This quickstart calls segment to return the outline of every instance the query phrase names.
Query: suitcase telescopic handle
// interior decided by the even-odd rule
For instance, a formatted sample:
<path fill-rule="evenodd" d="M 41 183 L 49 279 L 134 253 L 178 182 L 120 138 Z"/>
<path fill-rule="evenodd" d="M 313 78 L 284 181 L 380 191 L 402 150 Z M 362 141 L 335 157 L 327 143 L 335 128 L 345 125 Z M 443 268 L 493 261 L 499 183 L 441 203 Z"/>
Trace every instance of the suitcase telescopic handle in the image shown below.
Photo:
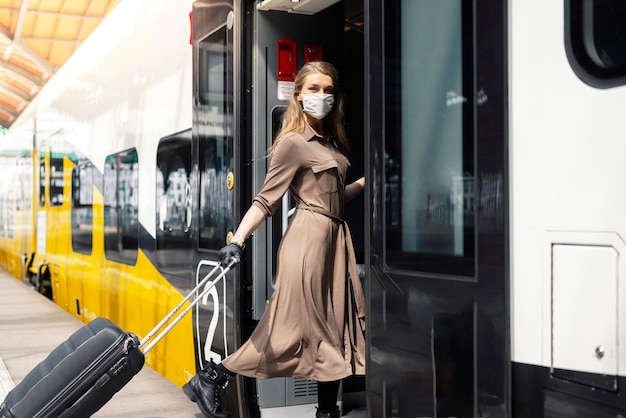
<path fill-rule="evenodd" d="M 142 350 L 144 354 L 148 353 L 168 332 L 182 320 L 191 309 L 214 287 L 221 281 L 230 270 L 235 267 L 240 260 L 236 258 L 231 258 L 228 265 L 222 268 L 221 264 L 216 265 L 198 284 L 195 288 L 190 291 L 185 298 L 162 319 L 160 323 L 153 328 L 140 342 L 139 346 Z M 184 304 L 193 298 L 190 303 L 166 328 L 162 329 L 165 324 L 172 318 L 183 308 Z M 221 268 L 221 273 L 212 280 L 213 275 Z M 194 296 L 204 285 L 205 287 L 194 299 Z M 150 340 L 150 344 L 146 345 Z"/>

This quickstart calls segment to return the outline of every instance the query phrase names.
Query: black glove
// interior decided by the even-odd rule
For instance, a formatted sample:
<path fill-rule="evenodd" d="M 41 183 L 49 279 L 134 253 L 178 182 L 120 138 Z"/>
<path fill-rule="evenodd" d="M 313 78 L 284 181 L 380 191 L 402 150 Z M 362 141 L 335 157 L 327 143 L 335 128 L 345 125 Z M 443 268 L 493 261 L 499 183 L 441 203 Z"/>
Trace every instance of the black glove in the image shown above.
<path fill-rule="evenodd" d="M 235 243 L 231 243 L 220 249 L 218 254 L 218 258 L 222 266 L 225 267 L 229 265 L 233 260 L 235 263 L 239 263 L 241 260 L 241 256 L 243 249 L 242 247 Z"/>

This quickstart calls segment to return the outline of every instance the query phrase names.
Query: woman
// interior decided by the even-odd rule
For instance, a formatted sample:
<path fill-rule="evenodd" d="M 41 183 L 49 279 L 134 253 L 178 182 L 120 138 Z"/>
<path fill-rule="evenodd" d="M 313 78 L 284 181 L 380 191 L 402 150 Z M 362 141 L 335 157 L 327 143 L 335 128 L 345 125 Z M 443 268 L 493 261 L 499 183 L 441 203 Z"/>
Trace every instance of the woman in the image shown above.
<path fill-rule="evenodd" d="M 230 243 L 219 251 L 221 264 L 226 264 L 233 258 L 239 259 L 247 239 L 279 206 L 285 192 L 290 191 L 297 203 L 294 215 L 278 249 L 276 287 L 265 313 L 248 341 L 219 364 L 211 363 L 183 387 L 184 392 L 208 417 L 227 418 L 231 415 L 220 407 L 219 391 L 235 373 L 257 378 L 296 377 L 319 381 L 317 418 L 338 418 L 337 395 L 340 379 L 351 375 L 365 373 L 364 302 L 348 226 L 342 218 L 344 203 L 364 190 L 364 177 L 346 186 L 348 141 L 342 124 L 341 97 L 334 91 L 338 78 L 336 69 L 330 63 L 318 61 L 305 64 L 296 77 L 294 91 L 289 100 L 285 113 L 284 124 L 270 150 L 271 162 L 263 186 L 243 218 Z"/>

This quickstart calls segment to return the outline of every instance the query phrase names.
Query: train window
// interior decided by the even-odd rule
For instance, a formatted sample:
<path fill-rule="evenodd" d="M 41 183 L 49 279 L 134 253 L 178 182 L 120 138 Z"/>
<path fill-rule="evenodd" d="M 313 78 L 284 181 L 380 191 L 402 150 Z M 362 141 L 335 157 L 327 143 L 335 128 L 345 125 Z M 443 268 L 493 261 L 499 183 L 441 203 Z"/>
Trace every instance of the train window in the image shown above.
<path fill-rule="evenodd" d="M 225 244 L 227 231 L 226 222 L 232 210 L 230 197 L 226 187 L 228 168 L 225 163 L 224 146 L 224 140 L 213 137 L 200 139 L 200 194 L 199 247 L 207 249 L 218 249 Z"/>
<path fill-rule="evenodd" d="M 199 247 L 206 249 L 219 249 L 224 245 L 228 226 L 232 217 L 232 192 L 227 189 L 227 179 L 231 164 L 232 148 L 232 89 L 233 83 L 231 70 L 232 50 L 229 50 L 227 29 L 224 25 L 199 43 L 199 80 L 198 103 L 195 114 L 199 143 L 199 200 L 200 208 L 199 231 Z"/>
<path fill-rule="evenodd" d="M 32 187 L 33 163 L 32 158 L 26 158 L 23 163 L 23 184 L 25 192 L 24 193 L 24 209 L 31 209 L 33 196 L 32 195 Z"/>
<path fill-rule="evenodd" d="M 0 192 L 0 237 L 4 237 L 5 235 L 5 224 L 6 226 L 5 217 L 5 196 L 4 194 Z"/>
<path fill-rule="evenodd" d="M 6 218 L 7 227 L 6 225 L 7 231 L 7 238 L 14 238 L 14 219 L 13 215 L 14 211 L 14 204 L 13 197 L 12 193 L 7 193 L 5 196 L 6 213 L 7 219 Z"/>
<path fill-rule="evenodd" d="M 104 233 L 105 255 L 107 259 L 133 265 L 137 258 L 139 225 L 138 220 L 138 180 L 139 176 L 138 157 L 136 149 L 131 149 L 126 151 L 108 156 L 105 160 L 103 179 L 104 201 Z"/>
<path fill-rule="evenodd" d="M 568 58 L 576 74 L 585 82 L 595 87 L 606 88 L 626 84 L 626 2 L 622 0 L 566 0 L 566 46 Z"/>
<path fill-rule="evenodd" d="M 46 175 L 45 162 L 46 160 L 44 152 L 41 152 L 39 160 L 39 202 L 40 208 L 45 207 L 45 197 Z"/>
<path fill-rule="evenodd" d="M 26 210 L 31 208 L 31 193 L 30 195 L 31 187 L 32 163 L 30 158 L 19 158 L 17 161 L 17 168 L 18 180 L 16 183 L 17 190 L 16 203 L 16 209 L 19 211 Z"/>
<path fill-rule="evenodd" d="M 64 199 L 63 190 L 64 192 L 64 156 L 61 154 L 54 154 L 50 153 L 50 169 L 49 184 L 50 202 L 50 206 L 62 206 Z"/>
<path fill-rule="evenodd" d="M 76 165 L 72 172 L 72 198 L 71 202 L 72 240 L 72 248 L 74 252 L 90 255 L 92 251 L 93 208 L 94 167 L 91 163 L 87 162 Z"/>
<path fill-rule="evenodd" d="M 425 1 L 403 0 L 385 3 L 385 95 L 386 111 L 385 136 L 386 264 L 392 268 L 458 276 L 474 276 L 474 199 L 473 69 L 472 58 L 473 54 L 472 1 Z"/>
<path fill-rule="evenodd" d="M 157 154 L 156 183 L 156 241 L 157 251 L 156 256 L 157 264 L 162 270 L 181 277 L 185 277 L 192 265 L 190 231 L 192 219 L 192 202 L 190 178 L 191 172 L 191 129 L 162 139 L 159 143 Z"/>

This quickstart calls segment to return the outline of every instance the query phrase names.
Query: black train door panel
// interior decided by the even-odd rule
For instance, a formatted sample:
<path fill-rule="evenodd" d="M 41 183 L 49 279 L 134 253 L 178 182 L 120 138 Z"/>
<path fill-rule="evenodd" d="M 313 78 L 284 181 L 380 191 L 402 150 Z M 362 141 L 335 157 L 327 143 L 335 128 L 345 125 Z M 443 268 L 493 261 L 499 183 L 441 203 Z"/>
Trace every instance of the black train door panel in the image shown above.
<path fill-rule="evenodd" d="M 459 416 L 508 416 L 510 407 L 508 397 L 509 365 L 506 221 L 506 168 L 505 10 L 503 2 L 457 1 L 369 0 L 366 9 L 368 28 L 366 91 L 369 176 L 366 262 L 368 278 L 368 407 L 372 417 Z"/>

